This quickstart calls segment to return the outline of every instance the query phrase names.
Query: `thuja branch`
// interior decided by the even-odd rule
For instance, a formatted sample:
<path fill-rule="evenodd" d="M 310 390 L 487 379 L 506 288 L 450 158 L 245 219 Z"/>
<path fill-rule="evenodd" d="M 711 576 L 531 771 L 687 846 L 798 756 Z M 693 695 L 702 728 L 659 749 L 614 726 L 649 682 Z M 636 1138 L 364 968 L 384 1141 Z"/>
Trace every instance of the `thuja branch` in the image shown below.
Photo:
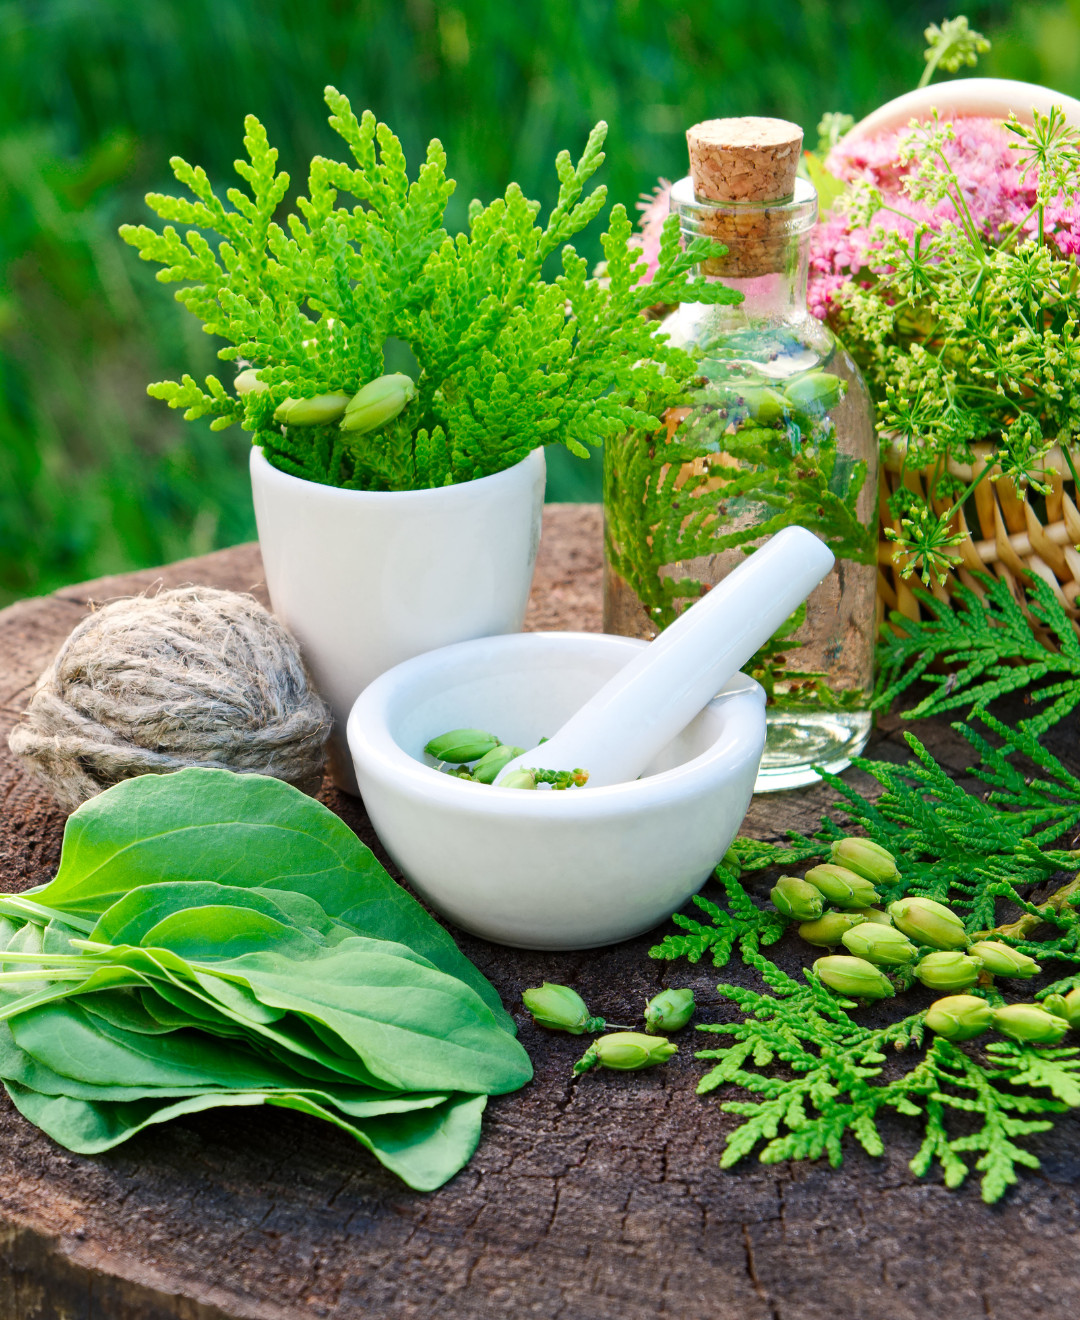
<path fill-rule="evenodd" d="M 546 223 L 515 183 L 489 205 L 471 204 L 466 231 L 451 238 L 444 227 L 446 208 L 454 188 L 439 141 L 430 142 L 424 162 L 410 179 L 400 141 L 369 110 L 359 117 L 332 86 L 325 91 L 331 126 L 348 148 L 354 164 L 317 157 L 310 164 L 306 191 L 282 226 L 275 219 L 291 185 L 257 118 L 245 120 L 248 160 L 235 165 L 245 186 L 218 196 L 206 172 L 174 157 L 173 172 L 191 196 L 148 195 L 147 203 L 167 223 L 162 230 L 125 225 L 120 233 L 146 260 L 160 263 L 159 280 L 182 284 L 176 297 L 223 341 L 219 357 L 250 367 L 231 389 L 216 378 L 159 382 L 149 391 L 192 419 L 209 416 L 215 430 L 239 421 L 278 469 L 323 484 L 371 490 L 410 490 L 466 481 L 504 470 L 544 444 L 561 443 L 578 455 L 634 428 L 655 429 L 694 372 L 694 357 L 655 335 L 643 312 L 656 301 L 739 302 L 742 295 L 691 274 L 696 264 L 725 249 L 704 237 L 681 248 L 674 216 L 665 229 L 654 279 L 644 285 L 645 263 L 623 206 L 615 205 L 602 240 L 606 279 L 594 278 L 570 241 L 598 217 L 606 202 L 605 188 L 586 189 L 604 159 L 605 123 L 595 126 L 576 165 L 565 151 L 555 160 L 560 192 Z M 383 358 L 389 343 L 411 349 L 416 380 L 394 415 L 362 428 L 340 415 L 362 390 L 392 373 Z M 561 272 L 546 280 L 545 261 L 559 253 Z M 338 205 L 342 193 L 357 204 Z"/>
<path fill-rule="evenodd" d="M 1045 925 L 1053 915 L 1061 914 L 1066 907 L 1074 907 L 1080 904 L 1080 872 L 1074 879 L 1051 894 L 1046 901 L 1031 912 L 1026 912 L 1019 919 L 999 925 L 984 934 L 1019 940 L 1025 939 L 1041 926 Z M 1072 855 L 1080 856 L 1080 850 Z"/>
<path fill-rule="evenodd" d="M 745 1096 L 726 1094 L 720 1108 L 739 1118 L 719 1162 L 726 1168 L 757 1150 L 762 1162 L 825 1157 L 838 1166 L 850 1136 L 872 1157 L 885 1152 L 879 1116 L 889 1110 L 916 1121 L 923 1135 L 910 1166 L 921 1177 L 937 1162 L 949 1187 L 957 1187 L 977 1170 L 986 1202 L 997 1201 L 1025 1169 L 1039 1166 L 1023 1139 L 1051 1128 L 1055 1116 L 1080 1105 L 1080 1064 L 1075 1047 L 1044 1048 L 1060 1037 L 1060 1025 L 1037 1047 L 1024 1038 L 982 1045 L 964 1037 L 923 1039 L 928 1017 L 935 1033 L 946 1029 L 926 1011 L 911 1012 L 884 1026 L 868 1027 L 858 1020 L 862 1006 L 824 964 L 793 977 L 767 958 L 762 950 L 798 923 L 755 901 L 737 878 L 740 871 L 799 868 L 819 858 L 844 832 L 827 816 L 814 840 L 793 834 L 785 845 L 738 839 L 717 871 L 727 901 L 722 906 L 699 895 L 696 902 L 712 924 L 680 915 L 674 919 L 683 930 L 649 951 L 653 958 L 699 960 L 709 954 L 722 967 L 735 955 L 765 983 L 760 990 L 721 982 L 717 991 L 741 1010 L 742 1020 L 699 1027 L 726 1040 L 696 1056 L 714 1064 L 697 1088 L 703 1094 L 725 1087 L 741 1088 Z M 870 860 L 889 851 L 897 863 L 875 884 L 882 904 L 915 893 L 964 908 L 969 938 L 991 936 L 1018 949 L 1015 969 L 1032 960 L 1080 963 L 1080 874 L 1036 905 L 1023 896 L 1080 857 L 1080 853 L 1048 847 L 1080 813 L 1080 783 L 1026 731 L 1013 730 L 987 717 L 985 723 L 1005 744 L 995 748 L 972 729 L 959 727 L 981 758 L 972 771 L 991 791 L 970 794 L 913 738 L 908 739 L 915 756 L 906 767 L 865 760 L 858 765 L 880 783 L 883 792 L 870 799 L 835 777 L 828 780 L 842 795 L 838 810 L 879 845 Z M 1023 1008 L 1053 1025 L 1051 1011 L 1029 1002 L 1007 1003 L 1000 986 L 983 977 L 966 991 L 968 1004 L 989 1004 L 996 1014 Z M 1075 973 L 1034 995 L 1048 1004 L 1080 987 Z M 891 976 L 897 1010 L 913 975 L 901 967 Z M 1020 920 L 995 925 L 998 907 L 1006 903 L 1021 907 Z M 1035 761 L 1041 777 L 1024 776 L 1009 758 L 1019 755 Z M 899 1075 L 886 1061 L 899 1052 L 912 1061 Z M 843 854 L 857 865 L 856 849 Z M 945 959 L 972 961 L 954 952 Z"/>

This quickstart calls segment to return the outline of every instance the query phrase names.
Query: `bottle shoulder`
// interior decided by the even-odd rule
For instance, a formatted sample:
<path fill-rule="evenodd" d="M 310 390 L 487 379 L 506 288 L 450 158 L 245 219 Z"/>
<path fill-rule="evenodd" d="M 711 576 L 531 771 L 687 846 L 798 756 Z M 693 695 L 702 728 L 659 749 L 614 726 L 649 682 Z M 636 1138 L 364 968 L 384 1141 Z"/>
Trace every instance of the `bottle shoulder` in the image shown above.
<path fill-rule="evenodd" d="M 828 326 L 802 308 L 789 308 L 779 315 L 749 317 L 736 309 L 700 304 L 682 304 L 659 323 L 658 330 L 675 346 L 699 352 L 712 368 L 709 374 L 725 368 L 735 374 L 748 371 L 779 380 L 822 368 L 855 384 L 858 393 L 868 393 L 857 364 Z"/>

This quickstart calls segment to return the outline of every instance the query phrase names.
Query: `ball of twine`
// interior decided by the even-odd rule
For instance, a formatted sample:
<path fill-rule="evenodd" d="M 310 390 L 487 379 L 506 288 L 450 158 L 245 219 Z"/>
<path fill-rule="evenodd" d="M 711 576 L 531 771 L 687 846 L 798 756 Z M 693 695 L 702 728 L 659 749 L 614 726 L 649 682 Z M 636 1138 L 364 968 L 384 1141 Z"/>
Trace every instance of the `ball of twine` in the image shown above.
<path fill-rule="evenodd" d="M 331 720 L 328 708 L 311 686 L 296 643 L 287 630 L 250 595 L 194 586 L 118 600 L 92 613 L 75 628 L 39 681 L 23 719 L 8 738 L 11 750 L 68 810 L 127 777 L 200 766 L 271 775 L 314 793 L 320 781 Z"/>

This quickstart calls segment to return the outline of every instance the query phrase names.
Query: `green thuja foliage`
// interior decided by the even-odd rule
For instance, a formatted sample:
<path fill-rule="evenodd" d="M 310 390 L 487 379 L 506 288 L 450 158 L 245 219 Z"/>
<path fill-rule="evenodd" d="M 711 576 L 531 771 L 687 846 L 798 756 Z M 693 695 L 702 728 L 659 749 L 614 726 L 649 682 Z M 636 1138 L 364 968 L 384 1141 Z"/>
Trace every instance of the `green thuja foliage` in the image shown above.
<path fill-rule="evenodd" d="M 685 603 L 700 598 L 705 587 L 699 578 L 669 571 L 670 567 L 746 546 L 785 527 L 799 524 L 817 533 L 839 559 L 873 563 L 873 537 L 857 513 L 857 502 L 868 472 L 865 462 L 853 461 L 838 450 L 835 425 L 821 407 L 807 408 L 785 399 L 784 411 L 768 424 L 757 422 L 739 391 L 749 386 L 759 389 L 765 377 L 727 378 L 723 360 L 703 363 L 701 376 L 676 400 L 686 411 L 668 414 L 668 430 L 630 428 L 614 437 L 605 454 L 605 549 L 608 563 L 632 588 L 658 630 L 671 624 Z M 765 347 L 751 335 L 729 337 L 728 353 L 745 340 L 749 356 L 776 353 L 776 342 L 791 355 L 806 349 L 794 336 L 762 335 Z M 786 677 L 768 655 L 758 658 L 763 676 Z M 791 649 L 790 637 L 799 625 L 792 621 L 775 642 L 773 650 Z M 818 684 L 814 699 L 838 704 L 827 683 Z M 733 511 L 755 509 L 754 518 L 735 517 Z M 798 673 L 799 680 L 828 677 Z"/>
<path fill-rule="evenodd" d="M 666 959 L 685 957 L 692 963 L 697 963 L 708 954 L 717 968 L 726 966 L 737 946 L 745 960 L 761 948 L 774 944 L 784 932 L 788 921 L 775 910 L 758 907 L 745 891 L 730 868 L 722 862 L 716 869 L 715 878 L 725 891 L 729 912 L 701 895 L 695 895 L 693 901 L 711 921 L 709 925 L 681 914 L 675 914 L 671 920 L 686 933 L 682 935 L 669 935 L 649 952 L 651 957 Z"/>
<path fill-rule="evenodd" d="M 1022 691 L 1032 704 L 1043 707 L 1021 726 L 1038 735 L 1072 712 L 1080 702 L 1080 646 L 1075 627 L 1049 584 L 1032 574 L 1025 612 L 1005 581 L 977 573 L 981 594 L 963 586 L 957 587 L 950 606 L 917 587 L 914 594 L 931 617 L 916 622 L 894 612 L 879 648 L 879 680 L 873 706 L 885 710 L 920 678 L 931 689 L 906 715 L 911 718 L 939 715 L 950 711 L 982 707 L 1009 693 Z"/>
<path fill-rule="evenodd" d="M 890 1111 L 917 1122 L 923 1135 L 910 1167 L 922 1177 L 937 1163 L 949 1188 L 978 1172 L 984 1201 L 995 1202 L 1017 1180 L 1020 1169 L 1040 1164 L 1022 1140 L 1051 1128 L 1055 1115 L 1080 1107 L 1080 1050 L 972 1040 L 962 1045 L 924 1034 L 923 1012 L 899 1016 L 893 1023 L 872 1028 L 858 1021 L 859 1005 L 828 990 L 809 969 L 795 980 L 762 953 L 791 923 L 771 907 L 757 904 L 737 877 L 744 872 L 803 865 L 819 858 L 854 824 L 895 855 L 902 878 L 881 895 L 883 903 L 907 893 L 947 902 L 962 914 L 971 934 L 993 930 L 993 936 L 1045 963 L 1080 964 L 1080 884 L 1074 881 L 1038 903 L 1031 892 L 1065 868 L 1075 868 L 1079 854 L 1050 846 L 1080 822 L 1080 782 L 1027 732 L 983 717 L 998 746 L 972 728 L 957 726 L 980 756 L 971 773 L 981 788 L 969 793 L 909 734 L 914 759 L 905 766 L 862 760 L 856 764 L 876 781 L 880 792 L 866 797 L 831 775 L 827 780 L 842 798 L 813 839 L 793 833 L 784 845 L 738 839 L 716 872 L 727 899 L 723 907 L 700 896 L 695 900 L 710 922 L 676 916 L 681 933 L 669 935 L 649 953 L 659 959 L 711 957 L 720 968 L 737 952 L 764 989 L 721 983 L 717 991 L 742 1012 L 741 1020 L 698 1027 L 726 1041 L 697 1055 L 713 1065 L 698 1086 L 701 1095 L 734 1086 L 750 1098 L 725 1097 L 720 1108 L 741 1120 L 728 1137 L 720 1165 L 727 1168 L 757 1149 L 763 1163 L 826 1157 L 839 1166 L 848 1134 L 871 1156 L 884 1153 L 881 1117 Z M 1038 993 L 1066 993 L 1080 983 L 1076 971 Z M 998 986 L 988 985 L 972 992 L 1003 1003 Z"/>
<path fill-rule="evenodd" d="M 470 480 L 510 467 L 538 446 L 560 442 L 577 455 L 628 428 L 652 428 L 692 371 L 692 357 L 656 337 L 641 312 L 656 301 L 736 302 L 740 295 L 690 276 L 691 268 L 716 248 L 707 238 L 681 250 L 675 218 L 665 230 L 658 273 L 648 285 L 638 285 L 645 268 L 624 209 L 615 205 L 604 236 L 605 279 L 593 278 L 569 241 L 600 214 L 606 189 L 584 190 L 602 162 L 606 124 L 597 124 L 576 166 L 565 151 L 555 161 L 560 187 L 557 204 L 541 226 L 538 205 L 513 184 L 492 204 L 471 203 L 468 231 L 451 238 L 442 225 L 453 188 L 440 142 L 432 141 L 416 177 L 410 180 L 399 140 L 368 110 L 358 119 L 345 96 L 327 87 L 331 126 L 348 146 L 352 164 L 316 157 L 311 162 L 306 193 L 281 225 L 275 217 L 291 186 L 257 118 L 246 118 L 246 159 L 235 162 L 243 184 L 218 197 L 205 171 L 174 157 L 171 167 L 192 198 L 151 195 L 146 199 L 166 227 L 124 226 L 120 232 L 145 260 L 161 263 L 160 280 L 184 283 L 176 297 L 226 343 L 219 357 L 257 368 L 261 387 L 239 397 L 215 376 L 154 384 L 149 391 L 192 418 L 211 415 L 216 429 L 240 422 L 278 468 L 304 478 L 349 488 L 402 491 Z M 384 372 L 387 341 L 406 344 L 416 364 L 416 395 L 397 417 L 367 434 L 345 433 L 337 425 L 283 426 L 273 416 L 284 400 L 352 394 Z M 562 272 L 546 280 L 545 263 L 558 257 Z"/>
<path fill-rule="evenodd" d="M 721 1109 L 744 1120 L 728 1137 L 720 1167 L 729 1168 L 765 1142 L 758 1155 L 762 1163 L 826 1157 L 834 1168 L 842 1164 L 844 1135 L 850 1134 L 869 1155 L 881 1156 L 885 1148 L 877 1120 L 889 1110 L 920 1122 L 925 1136 L 909 1165 L 921 1177 L 937 1162 L 950 1189 L 962 1185 L 972 1170 L 967 1157 L 974 1156 L 984 1201 L 992 1204 L 1018 1179 L 1018 1167 L 1039 1168 L 1039 1160 L 1016 1139 L 1051 1129 L 1055 1115 L 1080 1105 L 1080 1050 L 1073 1048 L 1047 1050 L 1004 1042 L 984 1046 L 983 1058 L 940 1037 L 931 1037 L 924 1053 L 923 1014 L 912 1014 L 884 1028 L 868 1029 L 850 1016 L 855 1001 L 839 999 L 807 972 L 804 984 L 795 981 L 761 955 L 747 957 L 769 987 L 768 994 L 726 984 L 717 988 L 746 1015 L 741 1023 L 704 1024 L 699 1030 L 729 1037 L 732 1043 L 698 1052 L 698 1058 L 718 1061 L 697 1086 L 702 1095 L 726 1085 L 738 1086 L 756 1098 L 721 1102 Z M 791 1077 L 760 1071 L 776 1061 L 786 1065 Z M 912 1066 L 899 1069 L 886 1067 L 898 1055 Z"/>

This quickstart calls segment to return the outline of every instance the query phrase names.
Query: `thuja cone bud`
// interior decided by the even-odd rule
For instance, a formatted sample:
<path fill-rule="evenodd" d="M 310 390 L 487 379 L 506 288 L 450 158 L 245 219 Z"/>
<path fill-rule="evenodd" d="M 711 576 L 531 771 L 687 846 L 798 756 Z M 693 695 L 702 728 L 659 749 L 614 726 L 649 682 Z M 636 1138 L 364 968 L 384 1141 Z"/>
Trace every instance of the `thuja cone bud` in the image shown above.
<path fill-rule="evenodd" d="M 830 955 L 816 960 L 813 965 L 813 971 L 826 986 L 842 994 L 856 998 L 877 999 L 892 997 L 895 992 L 893 985 L 877 967 L 863 958 L 843 955 Z"/>
<path fill-rule="evenodd" d="M 1080 987 L 1073 990 L 1064 996 L 1065 1011 L 1063 1015 L 1072 1028 L 1080 1029 Z"/>
<path fill-rule="evenodd" d="M 799 936 L 809 943 L 818 947 L 831 948 L 839 945 L 845 932 L 863 922 L 863 916 L 858 912 L 847 913 L 828 911 L 815 921 L 805 922 L 798 927 Z"/>
<path fill-rule="evenodd" d="M 298 400 L 287 399 L 275 410 L 274 421 L 293 427 L 302 427 L 328 424 L 336 421 L 344 415 L 349 396 L 342 394 L 325 394 Z"/>
<path fill-rule="evenodd" d="M 500 744 L 483 755 L 472 768 L 471 773 L 474 780 L 486 784 L 492 784 L 510 761 L 525 752 L 524 748 L 504 744 Z"/>
<path fill-rule="evenodd" d="M 960 990 L 972 985 L 977 981 L 981 965 L 975 960 L 958 951 L 939 950 L 924 956 L 914 969 L 917 979 L 928 988 L 947 990 Z"/>
<path fill-rule="evenodd" d="M 741 387 L 739 391 L 743 403 L 752 418 L 765 424 L 779 420 L 783 415 L 788 405 L 784 395 L 769 386 L 748 384 Z"/>
<path fill-rule="evenodd" d="M 846 387 L 838 377 L 823 371 L 812 371 L 803 376 L 799 377 L 785 385 L 784 393 L 791 402 L 797 406 L 813 410 L 827 411 L 838 401 Z"/>
<path fill-rule="evenodd" d="M 846 931 L 842 938 L 843 945 L 854 955 L 864 958 L 878 966 L 904 966 L 914 962 L 918 952 L 916 946 L 895 928 L 871 922 L 865 922 Z"/>
<path fill-rule="evenodd" d="M 544 982 L 540 987 L 525 990 L 522 995 L 524 1006 L 538 1025 L 555 1030 L 561 1030 L 576 1035 L 588 1032 L 604 1030 L 606 1023 L 603 1018 L 590 1016 L 586 1003 L 572 988 L 562 985 Z"/>
<path fill-rule="evenodd" d="M 693 990 L 686 988 L 671 988 L 661 992 L 647 1002 L 644 1012 L 645 1027 L 648 1034 L 678 1031 L 687 1025 L 695 1009 Z"/>
<path fill-rule="evenodd" d="M 505 776 L 497 786 L 501 788 L 506 788 L 528 790 L 534 790 L 538 787 L 536 777 L 532 770 L 526 769 L 519 769 Z"/>
<path fill-rule="evenodd" d="M 844 867 L 829 862 L 815 867 L 806 872 L 805 880 L 816 888 L 831 902 L 847 910 L 863 908 L 873 905 L 878 897 L 877 891 L 867 879 Z"/>
<path fill-rule="evenodd" d="M 479 759 L 500 746 L 499 740 L 493 735 L 481 730 L 469 728 L 462 728 L 450 731 L 431 739 L 425 746 L 425 752 L 439 760 L 456 764 L 462 764 Z"/>
<path fill-rule="evenodd" d="M 677 1052 L 678 1047 L 664 1038 L 633 1032 L 619 1032 L 600 1037 L 592 1043 L 582 1058 L 575 1063 L 573 1069 L 574 1075 L 579 1075 L 595 1065 L 617 1070 L 639 1070 L 665 1061 Z"/>
<path fill-rule="evenodd" d="M 239 372 L 234 381 L 234 388 L 237 394 L 242 397 L 250 393 L 263 393 L 270 387 L 258 379 L 258 369 L 253 367 Z"/>
<path fill-rule="evenodd" d="M 1037 1004 L 1016 1003 L 993 1010 L 993 1026 L 999 1031 L 1015 1040 L 1023 1043 L 1052 1045 L 1059 1042 L 1069 1027 L 1068 1022 L 1053 1015 Z"/>
<path fill-rule="evenodd" d="M 865 922 L 871 922 L 882 926 L 891 927 L 892 923 L 891 919 L 887 913 L 881 909 L 872 907 L 868 908 L 855 910 L 852 915 L 858 917 Z"/>
<path fill-rule="evenodd" d="M 935 1001 L 925 1015 L 925 1024 L 929 1029 L 951 1041 L 964 1041 L 981 1035 L 991 1027 L 994 1009 L 985 1000 L 971 995 L 953 995 Z"/>
<path fill-rule="evenodd" d="M 916 897 L 897 900 L 889 905 L 888 912 L 895 926 L 918 944 L 925 944 L 937 949 L 950 950 L 966 948 L 970 942 L 962 921 L 952 910 L 944 905 L 929 899 Z"/>
<path fill-rule="evenodd" d="M 1041 1006 L 1054 1016 L 1070 1022 L 1070 1026 L 1077 1025 L 1069 1019 L 1069 1006 L 1065 996 L 1055 993 L 1045 995 L 1041 1001 Z"/>
<path fill-rule="evenodd" d="M 830 844 L 830 860 L 854 872 L 876 885 L 893 883 L 901 877 L 894 856 L 883 847 L 865 838 L 847 837 Z"/>
<path fill-rule="evenodd" d="M 969 955 L 977 960 L 986 971 L 999 976 L 1027 979 L 1041 972 L 1041 967 L 1034 959 L 1003 943 L 996 941 L 979 941 L 970 945 L 967 951 Z"/>
<path fill-rule="evenodd" d="M 381 427 L 399 415 L 416 394 L 416 387 L 411 377 L 402 373 L 392 373 L 378 378 L 363 386 L 346 405 L 340 430 L 351 434 L 360 435 Z"/>
<path fill-rule="evenodd" d="M 812 921 L 821 916 L 824 908 L 824 900 L 820 891 L 811 884 L 792 876 L 782 876 L 770 892 L 770 897 L 774 905 L 784 916 L 801 921 Z"/>

